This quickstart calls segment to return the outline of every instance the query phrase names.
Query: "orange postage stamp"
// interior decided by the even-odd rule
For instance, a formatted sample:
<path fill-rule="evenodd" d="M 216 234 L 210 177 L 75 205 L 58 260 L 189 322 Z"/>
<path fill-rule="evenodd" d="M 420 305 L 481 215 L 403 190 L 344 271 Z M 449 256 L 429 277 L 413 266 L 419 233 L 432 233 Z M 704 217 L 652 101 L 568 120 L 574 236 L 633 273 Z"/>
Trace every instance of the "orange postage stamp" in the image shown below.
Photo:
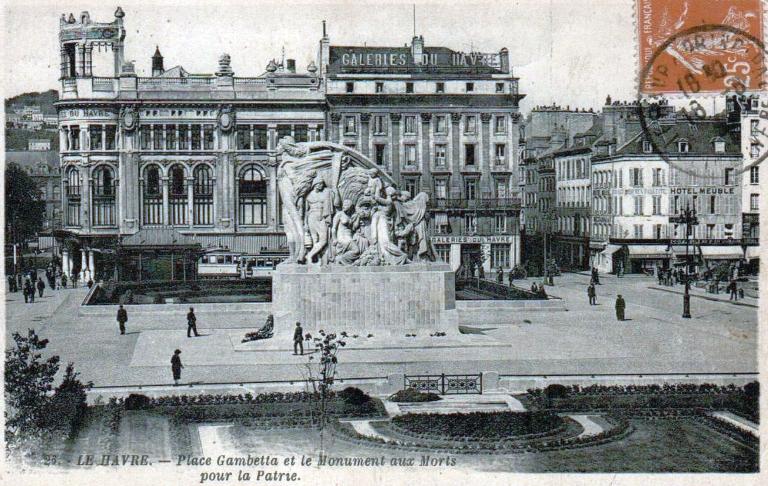
<path fill-rule="evenodd" d="M 763 2 L 758 0 L 636 0 L 639 74 L 639 92 L 644 95 L 679 94 L 690 96 L 702 93 L 721 93 L 753 91 L 765 88 L 765 47 L 763 43 Z"/>

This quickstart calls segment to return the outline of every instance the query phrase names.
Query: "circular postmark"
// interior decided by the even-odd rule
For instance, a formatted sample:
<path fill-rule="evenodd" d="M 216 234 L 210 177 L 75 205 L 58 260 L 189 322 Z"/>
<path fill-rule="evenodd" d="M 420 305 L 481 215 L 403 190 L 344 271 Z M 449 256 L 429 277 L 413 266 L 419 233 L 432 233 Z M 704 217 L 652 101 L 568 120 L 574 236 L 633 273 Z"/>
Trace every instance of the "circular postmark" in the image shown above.
<path fill-rule="evenodd" d="M 669 143 L 663 117 L 668 108 L 660 103 L 649 102 L 648 98 L 656 99 L 667 94 L 673 94 L 689 100 L 689 109 L 681 108 L 679 112 L 691 126 L 713 117 L 696 98 L 707 96 L 732 96 L 733 103 L 742 103 L 747 94 L 764 91 L 768 84 L 765 80 L 765 60 L 768 54 L 761 39 L 739 28 L 721 24 L 706 24 L 685 29 L 671 35 L 654 50 L 647 63 L 643 65 L 638 78 L 637 111 L 641 131 L 651 146 L 651 152 L 660 156 L 671 168 L 712 183 L 720 180 L 719 176 L 703 171 L 695 170 L 693 165 L 678 163 L 666 147 Z M 734 176 L 760 164 L 768 155 L 768 99 L 762 99 L 756 110 L 749 105 L 742 108 L 758 112 L 757 123 L 750 126 L 750 147 L 759 149 L 759 154 L 750 161 L 734 168 Z M 721 136 L 727 137 L 743 151 L 740 131 L 729 130 Z M 676 88 L 646 94 L 642 87 L 671 86 Z M 722 81 L 722 90 L 702 89 L 703 85 L 711 86 L 718 81 Z M 738 60 L 752 52 L 751 63 Z M 760 65 L 759 73 L 751 73 L 752 63 Z M 662 55 L 669 52 L 668 61 L 660 62 Z M 752 79 L 755 74 L 759 77 L 753 86 Z M 736 122 L 741 123 L 740 117 Z"/>

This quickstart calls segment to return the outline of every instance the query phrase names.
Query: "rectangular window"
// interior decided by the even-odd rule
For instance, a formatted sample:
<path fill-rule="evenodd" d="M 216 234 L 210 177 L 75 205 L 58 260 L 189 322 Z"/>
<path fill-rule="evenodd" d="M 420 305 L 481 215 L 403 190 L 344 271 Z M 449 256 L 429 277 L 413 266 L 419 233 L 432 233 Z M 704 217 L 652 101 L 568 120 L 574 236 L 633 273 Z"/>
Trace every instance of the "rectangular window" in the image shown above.
<path fill-rule="evenodd" d="M 724 169 L 724 184 L 727 185 L 731 185 L 735 183 L 735 180 L 733 176 L 734 172 L 734 168 L 728 168 Z"/>
<path fill-rule="evenodd" d="M 356 125 L 356 116 L 344 116 L 344 134 L 357 134 Z"/>
<path fill-rule="evenodd" d="M 659 195 L 652 196 L 653 211 L 652 215 L 661 215 L 661 196 Z"/>
<path fill-rule="evenodd" d="M 102 150 L 102 144 L 103 140 L 102 127 L 97 125 L 93 125 L 89 127 L 90 139 L 90 150 Z"/>
<path fill-rule="evenodd" d="M 496 165 L 504 165 L 506 161 L 506 144 L 495 144 L 495 159 Z"/>
<path fill-rule="evenodd" d="M 759 166 L 753 166 L 751 167 L 750 168 L 750 184 L 759 184 Z"/>
<path fill-rule="evenodd" d="M 630 171 L 630 184 L 635 187 L 643 186 L 642 175 L 642 168 L 631 168 Z"/>
<path fill-rule="evenodd" d="M 439 134 L 443 134 L 447 133 L 447 115 L 437 115 L 435 123 L 435 132 Z"/>
<path fill-rule="evenodd" d="M 474 83 L 472 82 L 467 82 L 465 86 L 466 92 L 474 92 Z"/>
<path fill-rule="evenodd" d="M 475 155 L 476 149 L 475 144 L 465 144 L 465 166 L 475 166 Z"/>
<path fill-rule="evenodd" d="M 201 125 L 193 124 L 191 127 L 191 150 L 201 150 Z"/>
<path fill-rule="evenodd" d="M 436 85 L 435 92 L 438 93 L 444 93 L 445 91 L 445 83 L 443 82 L 437 82 Z"/>
<path fill-rule="evenodd" d="M 714 238 L 715 228 L 715 224 L 707 224 L 706 227 L 705 238 L 710 239 Z"/>
<path fill-rule="evenodd" d="M 507 220 L 506 215 L 502 214 L 497 214 L 494 218 L 494 226 L 496 234 L 502 234 L 507 232 Z"/>
<path fill-rule="evenodd" d="M 464 134 L 472 134 L 476 133 L 477 123 L 476 116 L 470 115 L 465 117 L 465 127 Z"/>
<path fill-rule="evenodd" d="M 504 91 L 504 83 L 502 82 L 497 82 L 496 85 L 496 93 L 503 93 Z"/>
<path fill-rule="evenodd" d="M 447 195 L 447 179 L 441 178 L 435 178 L 434 181 L 434 185 L 435 195 L 436 199 L 446 199 Z"/>
<path fill-rule="evenodd" d="M 210 124 L 203 125 L 203 150 L 214 150 L 214 125 Z"/>
<path fill-rule="evenodd" d="M 663 185 L 664 184 L 663 179 L 663 173 L 661 168 L 654 168 L 652 172 L 653 176 L 653 180 L 652 182 L 654 187 L 658 187 Z"/>
<path fill-rule="evenodd" d="M 658 224 L 654 225 L 654 235 L 655 239 L 659 240 L 662 239 L 662 226 L 661 224 Z"/>
<path fill-rule="evenodd" d="M 464 218 L 465 228 L 465 232 L 468 234 L 475 234 L 477 231 L 477 225 L 476 216 L 473 214 L 466 214 Z"/>
<path fill-rule="evenodd" d="M 190 125 L 179 125 L 179 134 L 178 138 L 179 144 L 179 150 L 189 150 L 189 129 Z"/>
<path fill-rule="evenodd" d="M 750 146 L 750 154 L 751 158 L 755 159 L 760 157 L 760 144 L 758 143 L 752 143 Z"/>
<path fill-rule="evenodd" d="M 142 150 L 149 150 L 151 146 L 150 147 L 151 137 L 150 126 L 144 125 L 139 128 L 140 148 Z"/>
<path fill-rule="evenodd" d="M 153 133 L 152 135 L 153 139 L 153 150 L 162 150 L 165 144 L 164 141 L 164 127 L 161 125 L 153 125 L 152 129 Z"/>
<path fill-rule="evenodd" d="M 354 91 L 354 82 L 346 82 L 345 87 L 346 93 L 353 93 Z"/>
<path fill-rule="evenodd" d="M 756 135 L 758 134 L 759 124 L 759 120 L 751 120 L 750 123 L 750 129 L 751 135 Z"/>
<path fill-rule="evenodd" d="M 386 144 L 374 144 L 374 159 L 375 163 L 379 166 L 386 166 Z"/>
<path fill-rule="evenodd" d="M 468 200 L 473 200 L 477 198 L 477 192 L 478 180 L 475 178 L 469 178 L 465 180 L 465 198 Z"/>
<path fill-rule="evenodd" d="M 176 125 L 165 125 L 165 150 L 176 150 Z"/>
<path fill-rule="evenodd" d="M 652 151 L 652 143 L 648 140 L 643 140 L 642 145 L 644 154 L 645 153 L 651 153 Z"/>
<path fill-rule="evenodd" d="M 373 133 L 377 135 L 382 135 L 387 133 L 387 121 L 385 115 L 375 115 L 373 119 Z"/>
<path fill-rule="evenodd" d="M 375 93 L 383 93 L 384 91 L 384 83 L 382 82 L 376 82 L 375 85 Z"/>
<path fill-rule="evenodd" d="M 643 215 L 643 196 L 634 196 L 634 215 Z"/>
<path fill-rule="evenodd" d="M 497 179 L 495 184 L 496 190 L 496 197 L 502 199 L 508 197 L 507 190 L 507 184 L 506 180 L 502 179 Z"/>
<path fill-rule="evenodd" d="M 309 131 L 307 125 L 294 125 L 293 129 L 294 135 L 293 135 L 295 142 L 309 142 Z"/>
<path fill-rule="evenodd" d="M 506 133 L 507 129 L 506 128 L 506 117 L 502 116 L 497 116 L 494 120 L 494 130 L 496 134 L 502 134 Z"/>
<path fill-rule="evenodd" d="M 412 197 L 417 194 L 419 190 L 418 178 L 409 177 L 404 180 L 404 188 Z"/>
<path fill-rule="evenodd" d="M 716 214 L 717 204 L 716 205 L 717 198 L 715 195 L 711 195 L 709 201 L 709 213 L 712 214 Z"/>
<path fill-rule="evenodd" d="M 434 246 L 437 258 L 441 261 L 445 263 L 450 263 L 450 244 L 436 244 Z"/>
<path fill-rule="evenodd" d="M 491 266 L 493 269 L 502 268 L 509 268 L 510 266 L 509 255 L 510 245 L 506 244 L 491 244 Z"/>
<path fill-rule="evenodd" d="M 637 239 L 642 239 L 643 237 L 643 225 L 639 224 L 635 224 L 634 227 L 634 238 Z"/>
<path fill-rule="evenodd" d="M 266 125 L 256 125 L 253 129 L 253 150 L 268 150 L 268 129 Z"/>
<path fill-rule="evenodd" d="M 405 166 L 415 166 L 417 157 L 416 144 L 408 144 L 404 146 L 405 150 Z"/>
<path fill-rule="evenodd" d="M 406 134 L 415 134 L 416 132 L 416 116 L 408 115 L 410 116 L 405 116 L 405 118 L 404 129 Z"/>
<path fill-rule="evenodd" d="M 446 144 L 436 144 L 434 148 L 435 166 L 438 167 L 444 167 L 446 164 Z"/>
<path fill-rule="evenodd" d="M 405 85 L 405 92 L 408 93 L 413 93 L 414 91 L 414 83 L 412 82 L 406 82 Z"/>
<path fill-rule="evenodd" d="M 290 125 L 277 125 L 277 140 L 279 141 L 283 139 L 284 137 L 288 137 L 292 136 L 292 126 Z"/>
<path fill-rule="evenodd" d="M 750 211 L 759 211 L 759 194 L 751 194 L 750 197 Z"/>
<path fill-rule="evenodd" d="M 108 150 L 116 150 L 116 131 L 117 127 L 114 125 L 107 125 L 106 127 L 105 140 L 106 144 L 105 149 Z"/>

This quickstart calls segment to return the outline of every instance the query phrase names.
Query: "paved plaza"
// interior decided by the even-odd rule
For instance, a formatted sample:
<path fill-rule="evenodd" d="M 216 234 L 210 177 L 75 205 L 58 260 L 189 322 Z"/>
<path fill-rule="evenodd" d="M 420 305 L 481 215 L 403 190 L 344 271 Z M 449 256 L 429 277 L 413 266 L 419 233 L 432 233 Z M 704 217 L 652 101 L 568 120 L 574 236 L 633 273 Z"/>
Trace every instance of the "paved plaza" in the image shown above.
<path fill-rule="evenodd" d="M 685 373 L 748 373 L 757 371 L 757 300 L 748 298 L 736 304 L 727 301 L 727 297 L 693 293 L 691 319 L 681 318 L 682 296 L 675 293 L 682 288 L 658 289 L 654 278 L 639 276 L 601 276 L 596 306 L 589 306 L 586 292 L 589 276 L 581 274 L 566 274 L 555 279 L 555 286 L 547 288 L 549 294 L 562 299 L 561 310 L 518 310 L 497 302 L 483 304 L 459 302 L 460 324 L 481 330 L 482 334 L 452 334 L 432 338 L 427 331 L 415 337 L 389 335 L 386 330 L 352 339 L 353 329 L 327 329 L 350 334 L 346 348 L 339 353 L 339 376 L 346 378 L 386 377 L 390 373 L 424 374 L 496 372 L 515 375 Z M 32 328 L 50 341 L 48 352 L 61 356 L 63 363 L 74 362 L 82 377 L 98 386 L 154 385 L 171 384 L 170 359 L 174 349 L 182 349 L 183 383 L 215 383 L 301 380 L 306 374 L 306 357 L 292 355 L 292 329 L 276 329 L 274 339 L 241 344 L 243 335 L 260 327 L 270 311 L 270 304 L 237 304 L 230 310 L 195 304 L 200 338 L 186 338 L 186 306 L 173 307 L 159 312 L 130 311 L 126 335 L 120 336 L 115 318 L 116 306 L 80 308 L 87 289 L 50 290 L 33 304 L 24 304 L 21 293 L 6 294 L 7 338 L 14 332 Z M 617 322 L 613 303 L 619 292 L 626 298 L 626 321 Z M 528 287 L 532 281 L 523 279 L 518 285 Z"/>

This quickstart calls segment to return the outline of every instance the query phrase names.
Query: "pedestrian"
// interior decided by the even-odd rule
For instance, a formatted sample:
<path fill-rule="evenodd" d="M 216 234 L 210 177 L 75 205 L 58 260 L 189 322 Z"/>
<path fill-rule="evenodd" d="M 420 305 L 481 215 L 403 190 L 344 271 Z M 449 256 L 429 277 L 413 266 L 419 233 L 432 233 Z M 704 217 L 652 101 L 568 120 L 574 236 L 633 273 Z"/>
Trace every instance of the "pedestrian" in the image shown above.
<path fill-rule="evenodd" d="M 178 349 L 176 349 L 171 359 L 172 371 L 174 382 L 174 386 L 178 385 L 181 378 L 181 371 L 184 367 L 181 361 L 180 357 L 181 351 Z"/>
<path fill-rule="evenodd" d="M 37 279 L 37 271 L 36 269 L 32 269 L 29 273 L 30 273 L 30 279 L 32 280 L 32 284 L 35 285 L 36 285 Z"/>
<path fill-rule="evenodd" d="M 17 285 L 17 289 L 22 289 L 23 291 L 23 280 L 21 272 L 16 274 Z"/>
<path fill-rule="evenodd" d="M 499 284 L 503 284 L 503 269 L 500 267 L 499 266 L 497 273 L 497 281 Z"/>
<path fill-rule="evenodd" d="M 71 277 L 72 288 L 76 288 L 77 287 L 78 273 L 73 273 L 73 275 Z"/>
<path fill-rule="evenodd" d="M 37 280 L 37 289 L 39 293 L 39 297 L 42 298 L 44 293 L 45 285 L 44 280 L 43 282 L 42 278 Z"/>
<path fill-rule="evenodd" d="M 626 305 L 624 300 L 621 294 L 619 294 L 616 299 L 615 306 L 617 320 L 621 321 L 625 321 L 625 309 Z"/>
<path fill-rule="evenodd" d="M 664 276 L 664 274 L 663 270 L 659 267 L 657 267 L 657 273 L 658 281 L 658 285 L 662 285 Z"/>
<path fill-rule="evenodd" d="M 739 299 L 743 299 L 744 297 L 744 290 L 741 286 L 739 289 L 738 287 L 738 295 Z"/>
<path fill-rule="evenodd" d="M 594 284 L 590 284 L 587 289 L 587 293 L 589 298 L 589 301 L 590 305 L 596 305 L 596 290 Z"/>
<path fill-rule="evenodd" d="M 25 281 L 24 285 L 25 291 L 28 297 L 28 301 L 25 299 L 28 303 L 34 303 L 35 294 L 35 290 L 34 286 L 31 281 L 28 277 Z"/>
<path fill-rule="evenodd" d="M 8 283 L 8 291 L 10 292 L 14 292 L 14 279 L 12 275 L 8 275 L 7 279 Z"/>
<path fill-rule="evenodd" d="M 61 279 L 61 285 L 65 290 L 66 286 L 67 288 L 68 278 L 66 274 L 62 274 Z"/>
<path fill-rule="evenodd" d="M 55 288 L 56 290 L 60 290 L 62 281 L 61 275 L 57 274 L 55 278 Z"/>
<path fill-rule="evenodd" d="M 731 280 L 728 286 L 728 289 L 730 293 L 730 297 L 729 300 L 738 300 L 737 289 L 737 285 L 735 281 L 736 280 Z"/>
<path fill-rule="evenodd" d="M 187 316 L 188 326 L 187 333 L 187 337 L 191 337 L 190 333 L 193 332 L 195 337 L 198 337 L 199 335 L 196 328 L 196 317 L 194 313 L 194 310 L 191 306 Z"/>
<path fill-rule="evenodd" d="M 25 304 L 29 302 L 29 285 L 25 282 L 22 288 L 22 292 L 24 297 Z"/>
<path fill-rule="evenodd" d="M 513 286 L 514 274 L 514 269 L 510 269 L 508 276 L 509 285 L 510 287 Z"/>
<path fill-rule="evenodd" d="M 538 288 L 538 294 L 540 297 L 545 299 L 548 298 L 543 281 L 542 283 Z"/>
<path fill-rule="evenodd" d="M 117 312 L 117 317 L 116 319 L 119 324 L 120 334 L 123 335 L 125 334 L 125 323 L 127 322 L 128 318 L 127 312 L 121 303 Z"/>
<path fill-rule="evenodd" d="M 538 293 L 538 288 L 535 282 L 533 282 L 531 286 L 530 291 L 533 293 Z"/>
<path fill-rule="evenodd" d="M 87 283 L 87 284 L 88 289 L 91 289 L 93 287 L 94 283 L 92 279 L 89 279 Z"/>
<path fill-rule="evenodd" d="M 296 349 L 300 349 L 300 354 L 303 355 L 303 330 L 301 326 L 300 322 L 296 322 L 296 325 L 293 338 L 294 348 L 294 355 L 299 354 Z"/>

